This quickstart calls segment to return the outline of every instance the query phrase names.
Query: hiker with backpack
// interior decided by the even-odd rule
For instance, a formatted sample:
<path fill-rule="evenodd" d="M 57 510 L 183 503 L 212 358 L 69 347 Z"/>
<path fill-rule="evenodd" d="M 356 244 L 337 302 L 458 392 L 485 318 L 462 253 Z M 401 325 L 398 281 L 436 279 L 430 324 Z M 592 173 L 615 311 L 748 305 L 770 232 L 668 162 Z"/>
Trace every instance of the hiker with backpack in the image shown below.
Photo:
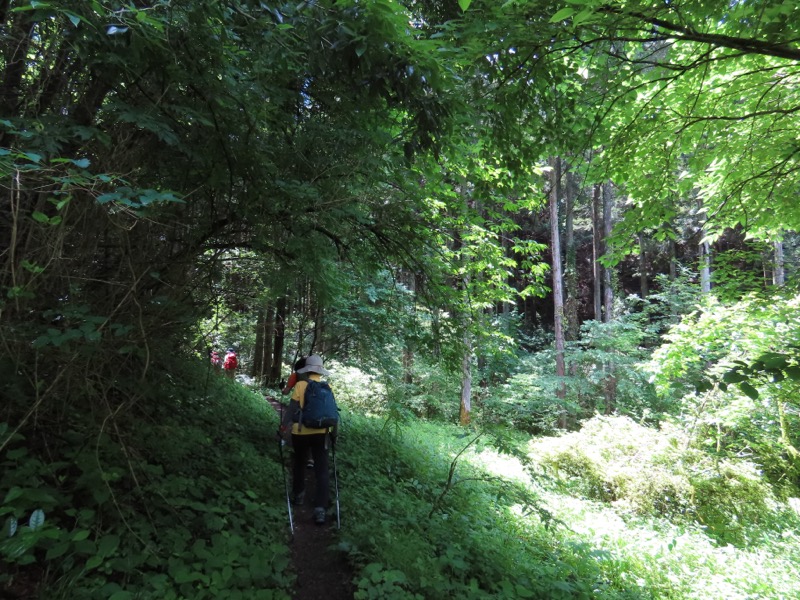
<path fill-rule="evenodd" d="M 292 482 L 293 504 L 302 505 L 305 498 L 305 472 L 309 451 L 314 461 L 314 470 L 316 481 L 315 497 L 313 499 L 313 518 L 315 523 L 321 525 L 325 523 L 329 500 L 329 471 L 328 448 L 335 444 L 338 422 L 338 411 L 333 394 L 327 382 L 322 380 L 322 376 L 328 376 L 329 372 L 323 366 L 323 360 L 319 355 L 311 354 L 305 361 L 305 365 L 297 370 L 298 380 L 294 387 L 288 410 L 284 414 L 280 434 L 291 429 L 291 437 L 293 449 Z"/>
<path fill-rule="evenodd" d="M 210 350 L 210 361 L 213 369 L 215 373 L 220 374 L 222 370 L 223 361 L 222 358 L 217 350 Z"/>
<path fill-rule="evenodd" d="M 222 367 L 226 376 L 233 380 L 236 370 L 238 366 L 238 358 L 233 348 L 228 348 Z"/>

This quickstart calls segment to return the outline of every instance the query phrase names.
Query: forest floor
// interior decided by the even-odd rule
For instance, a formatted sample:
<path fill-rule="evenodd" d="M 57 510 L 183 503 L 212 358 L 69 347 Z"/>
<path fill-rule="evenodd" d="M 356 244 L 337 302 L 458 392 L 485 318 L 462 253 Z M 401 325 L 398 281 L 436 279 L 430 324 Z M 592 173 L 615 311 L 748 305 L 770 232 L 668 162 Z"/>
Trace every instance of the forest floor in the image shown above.
<path fill-rule="evenodd" d="M 306 502 L 301 506 L 292 506 L 294 532 L 290 545 L 293 567 L 297 577 L 296 587 L 293 594 L 293 600 L 353 600 L 353 572 L 343 553 L 337 551 L 334 547 L 337 541 L 337 517 L 335 503 L 332 503 L 333 510 L 324 526 L 316 525 L 313 521 L 313 508 L 310 504 L 310 499 L 314 497 L 315 485 L 313 469 L 309 468 L 306 472 Z M 291 489 L 291 450 L 284 454 L 287 484 Z M 266 398 L 277 412 L 281 414 L 281 404 L 276 398 Z"/>

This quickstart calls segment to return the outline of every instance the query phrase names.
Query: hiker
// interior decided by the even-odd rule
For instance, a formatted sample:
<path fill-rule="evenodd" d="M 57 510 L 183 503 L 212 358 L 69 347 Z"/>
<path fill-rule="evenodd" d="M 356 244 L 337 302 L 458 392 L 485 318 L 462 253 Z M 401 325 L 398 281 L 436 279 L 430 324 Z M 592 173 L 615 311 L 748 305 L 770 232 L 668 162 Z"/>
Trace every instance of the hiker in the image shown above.
<path fill-rule="evenodd" d="M 306 357 L 302 357 L 296 361 L 293 367 L 293 370 L 287 382 L 280 381 L 281 393 L 284 395 L 291 393 L 298 380 L 305 377 L 303 376 L 298 376 L 298 370 L 306 366 Z"/>
<path fill-rule="evenodd" d="M 215 371 L 215 372 L 219 373 L 222 367 L 222 360 L 219 354 L 216 350 L 211 350 L 209 355 L 211 364 Z"/>
<path fill-rule="evenodd" d="M 236 370 L 238 366 L 238 359 L 236 354 L 233 348 L 229 348 L 226 355 L 222 366 L 226 376 L 231 379 L 233 379 L 235 375 Z"/>
<path fill-rule="evenodd" d="M 315 523 L 321 525 L 325 523 L 329 499 L 329 481 L 328 448 L 335 442 L 337 430 L 335 425 L 331 428 L 315 428 L 306 426 L 299 422 L 301 410 L 304 406 L 306 389 L 310 381 L 320 382 L 322 376 L 328 376 L 329 372 L 323 367 L 323 360 L 319 355 L 313 354 L 305 359 L 305 365 L 297 370 L 298 380 L 294 388 L 289 408 L 284 414 L 281 430 L 286 431 L 290 426 L 293 450 L 293 504 L 302 506 L 305 496 L 305 472 L 309 450 L 314 461 L 314 469 L 316 481 L 316 489 L 313 501 L 313 518 Z M 303 379 L 301 375 L 308 375 Z"/>

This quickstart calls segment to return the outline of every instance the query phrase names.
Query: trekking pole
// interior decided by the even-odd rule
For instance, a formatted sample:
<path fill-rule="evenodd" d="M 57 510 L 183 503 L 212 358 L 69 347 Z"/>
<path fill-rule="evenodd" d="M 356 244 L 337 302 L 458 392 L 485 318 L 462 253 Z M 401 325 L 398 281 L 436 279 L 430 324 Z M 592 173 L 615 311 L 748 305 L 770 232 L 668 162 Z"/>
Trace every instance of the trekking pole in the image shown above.
<path fill-rule="evenodd" d="M 336 465 L 336 443 L 332 441 L 331 448 L 332 446 L 333 467 L 334 483 L 335 487 L 336 509 L 337 525 L 337 529 L 340 529 L 340 512 L 339 493 L 337 472 Z"/>
<path fill-rule="evenodd" d="M 289 522 L 291 535 L 293 541 L 294 537 L 293 514 L 291 504 L 289 489 L 286 473 L 286 468 L 283 451 L 284 441 L 283 437 L 279 435 L 278 440 L 281 469 L 283 477 Z M 281 408 L 280 413 L 280 423 L 283 424 L 283 404 L 280 403 Z"/>
<path fill-rule="evenodd" d="M 290 530 L 292 538 L 294 538 L 293 516 L 290 498 L 288 483 L 286 475 L 286 469 L 283 452 L 283 439 L 279 438 L 278 442 L 279 446 L 279 451 L 285 491 L 287 506 Z"/>

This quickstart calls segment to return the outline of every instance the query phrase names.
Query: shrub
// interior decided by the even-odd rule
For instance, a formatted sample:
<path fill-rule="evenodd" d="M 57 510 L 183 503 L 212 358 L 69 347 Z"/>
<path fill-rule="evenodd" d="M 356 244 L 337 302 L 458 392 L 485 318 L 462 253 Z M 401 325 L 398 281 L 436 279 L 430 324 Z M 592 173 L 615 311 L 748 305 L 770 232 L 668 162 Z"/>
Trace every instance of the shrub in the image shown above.
<path fill-rule="evenodd" d="M 580 431 L 531 443 L 531 454 L 541 465 L 552 470 L 565 485 L 589 498 L 611 503 L 624 513 L 640 516 L 664 516 L 676 521 L 696 520 L 707 527 L 711 535 L 723 542 L 742 543 L 748 535 L 749 528 L 767 524 L 767 515 L 775 513 L 779 506 L 769 486 L 753 464 L 744 460 L 719 460 L 698 448 L 692 447 L 686 434 L 666 424 L 659 430 L 640 425 L 626 417 L 608 417 L 598 416 L 587 422 Z"/>

